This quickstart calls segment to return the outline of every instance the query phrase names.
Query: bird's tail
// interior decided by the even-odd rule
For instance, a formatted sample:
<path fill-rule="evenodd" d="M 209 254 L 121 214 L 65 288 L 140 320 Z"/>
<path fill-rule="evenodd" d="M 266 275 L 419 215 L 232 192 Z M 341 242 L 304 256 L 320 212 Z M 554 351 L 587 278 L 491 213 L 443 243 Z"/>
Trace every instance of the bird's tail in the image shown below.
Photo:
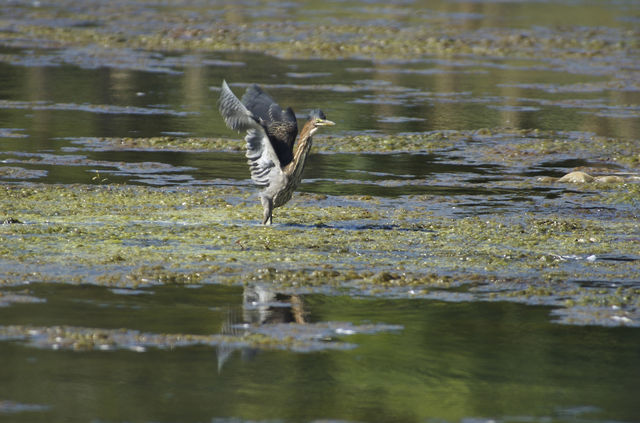
<path fill-rule="evenodd" d="M 231 129 L 238 131 L 245 131 L 253 128 L 254 130 L 258 124 L 259 125 L 256 118 L 242 103 L 233 93 L 230 89 L 227 83 L 223 79 L 221 94 L 218 103 L 219 110 L 227 126 Z"/>

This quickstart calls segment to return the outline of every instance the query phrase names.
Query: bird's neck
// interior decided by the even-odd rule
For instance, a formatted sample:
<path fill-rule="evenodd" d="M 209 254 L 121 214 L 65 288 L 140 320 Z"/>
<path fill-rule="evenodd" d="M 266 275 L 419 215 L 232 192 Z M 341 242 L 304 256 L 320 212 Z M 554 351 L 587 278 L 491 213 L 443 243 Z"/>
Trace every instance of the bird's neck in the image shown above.
<path fill-rule="evenodd" d="M 293 159 L 285 168 L 285 173 L 296 178 L 300 178 L 308 155 L 312 145 L 312 135 L 317 129 L 310 120 L 303 127 L 297 142 L 296 148 Z"/>

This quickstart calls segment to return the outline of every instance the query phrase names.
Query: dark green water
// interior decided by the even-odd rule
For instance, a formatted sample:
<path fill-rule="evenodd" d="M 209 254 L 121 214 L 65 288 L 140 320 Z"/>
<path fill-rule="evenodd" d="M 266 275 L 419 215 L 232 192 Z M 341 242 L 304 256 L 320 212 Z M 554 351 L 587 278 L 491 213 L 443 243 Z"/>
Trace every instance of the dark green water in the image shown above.
<path fill-rule="evenodd" d="M 372 334 L 336 335 L 324 343 L 343 341 L 358 345 L 348 350 L 309 352 L 269 351 L 246 348 L 191 346 L 172 349 L 148 348 L 142 353 L 123 349 L 86 352 L 39 349 L 20 341 L 5 341 L 1 343 L 0 396 L 35 409 L 21 412 L 18 406 L 0 408 L 4 421 L 132 421 L 185 422 L 226 421 L 283 421 L 302 422 L 318 420 L 404 422 L 427 421 L 580 421 L 636 421 L 640 342 L 635 329 L 567 326 L 550 323 L 549 308 L 505 303 L 445 303 L 437 301 L 359 299 L 339 296 L 303 295 L 299 304 L 309 325 L 324 322 L 380 323 L 400 325 L 400 330 Z M 136 330 L 151 333 L 219 333 L 233 314 L 237 323 L 262 321 L 270 324 L 290 320 L 291 303 L 259 309 L 244 301 L 242 288 L 207 286 L 197 288 L 158 287 L 127 295 L 97 287 L 34 285 L 28 291 L 47 302 L 0 307 L 0 320 L 6 325 L 63 325 Z"/>

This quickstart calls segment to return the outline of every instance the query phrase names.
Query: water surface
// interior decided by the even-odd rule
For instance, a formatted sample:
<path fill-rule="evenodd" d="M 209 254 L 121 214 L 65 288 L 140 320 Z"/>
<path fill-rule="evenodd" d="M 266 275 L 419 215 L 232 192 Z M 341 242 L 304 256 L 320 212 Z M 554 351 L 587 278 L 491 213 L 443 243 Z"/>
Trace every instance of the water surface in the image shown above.
<path fill-rule="evenodd" d="M 484 2 L 279 2 L 111 2 L 103 4 L 68 0 L 54 3 L 16 1 L 0 6 L 0 176 L 6 198 L 0 215 L 0 420 L 68 422 L 368 422 L 638 422 L 640 323 L 638 233 L 638 162 L 640 118 L 638 6 L 633 2 Z M 258 83 L 284 106 L 292 106 L 301 122 L 312 108 L 320 108 L 338 125 L 318 134 L 298 194 L 287 208 L 277 210 L 276 227 L 263 230 L 239 135 L 226 128 L 215 106 L 223 78 L 239 97 L 250 83 Z M 575 169 L 616 180 L 611 184 L 565 184 L 555 180 Z"/>
<path fill-rule="evenodd" d="M 634 421 L 638 366 L 637 353 L 640 343 L 634 329 L 562 326 L 549 322 L 549 308 L 505 303 L 450 303 L 416 300 L 380 300 L 342 296 L 304 295 L 292 301 L 290 297 L 259 305 L 250 301 L 258 288 L 266 299 L 265 287 L 233 288 L 213 286 L 195 288 L 161 287 L 131 291 L 85 286 L 60 286 L 36 285 L 28 288 L 30 294 L 47 302 L 40 304 L 17 304 L 0 309 L 2 324 L 27 326 L 58 325 L 134 330 L 146 333 L 175 333 L 206 334 L 228 332 L 230 323 L 240 332 L 246 325 L 276 332 L 278 324 L 294 321 L 292 308 L 301 308 L 308 326 L 325 322 L 364 324 L 396 325 L 396 330 L 350 335 L 348 331 L 321 338 L 328 350 L 299 352 L 237 347 L 231 345 L 170 347 L 161 344 L 143 349 L 134 342 L 99 351 L 57 349 L 49 344 L 34 346 L 25 340 L 3 341 L 2 396 L 20 404 L 41 407 L 20 412 L 20 405 L 4 405 L 3 415 L 12 421 L 235 421 L 313 421 L 319 419 L 346 421 L 500 420 L 505 421 Z M 349 348 L 331 351 L 331 343 L 349 342 Z"/>

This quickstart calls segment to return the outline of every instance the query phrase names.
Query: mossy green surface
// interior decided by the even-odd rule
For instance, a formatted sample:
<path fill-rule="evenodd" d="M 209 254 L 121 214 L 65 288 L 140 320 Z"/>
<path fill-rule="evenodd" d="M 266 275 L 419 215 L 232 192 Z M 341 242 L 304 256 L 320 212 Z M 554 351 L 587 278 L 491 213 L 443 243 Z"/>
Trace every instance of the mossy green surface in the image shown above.
<path fill-rule="evenodd" d="M 28 340 L 32 345 L 42 348 L 59 350 L 90 351 L 106 351 L 118 349 L 127 349 L 139 352 L 145 352 L 148 348 L 171 349 L 199 345 L 233 348 L 248 348 L 268 350 L 277 349 L 284 349 L 303 352 L 332 349 L 351 349 L 354 345 L 342 342 L 321 342 L 301 335 L 303 331 L 298 336 L 293 332 L 288 336 L 274 336 L 258 333 L 247 333 L 239 335 L 233 335 L 213 334 L 209 335 L 195 334 L 165 334 L 147 333 L 134 330 L 91 328 L 68 326 L 35 327 L 31 326 L 16 326 L 0 326 L 0 340 Z"/>
<path fill-rule="evenodd" d="M 577 59 L 614 56 L 638 51 L 638 30 L 619 28 L 606 28 L 564 25 L 558 28 L 531 25 L 527 30 L 518 27 L 506 28 L 468 26 L 468 20 L 456 18 L 456 11 L 445 5 L 432 5 L 438 12 L 425 13 L 423 9 L 398 5 L 378 9 L 372 4 L 369 10 L 357 12 L 358 2 L 348 3 L 333 9 L 311 2 L 302 2 L 294 8 L 273 8 L 270 2 L 255 2 L 247 9 L 240 6 L 224 5 L 217 7 L 218 13 L 212 16 L 210 5 L 194 5 L 187 2 L 176 2 L 161 6 L 138 0 L 127 4 L 125 13 L 121 4 L 96 8 L 70 0 L 60 3 L 20 9 L 20 19 L 0 34 L 2 43 L 27 45 L 38 43 L 54 47 L 97 46 L 104 48 L 130 48 L 157 51 L 247 51 L 264 52 L 283 57 L 309 58 L 313 57 L 330 58 L 356 57 L 413 59 L 430 55 L 450 56 L 455 55 L 512 56 L 525 58 L 570 57 Z M 536 11 L 534 6 L 527 17 L 526 22 L 535 22 Z M 388 21 L 387 25 L 379 25 L 380 19 Z M 59 25 L 63 18 L 68 25 Z"/>
<path fill-rule="evenodd" d="M 393 152 L 425 152 L 448 148 L 456 143 L 469 137 L 471 133 L 462 131 L 453 131 L 446 133 L 436 131 L 431 133 L 404 135 L 351 135 L 331 136 L 323 135 L 314 137 L 313 151 L 337 153 L 376 152 L 388 153 Z M 81 138 L 73 139 L 74 143 L 82 145 L 90 149 L 100 150 L 193 151 L 244 151 L 245 144 L 241 136 L 235 139 L 231 138 L 206 138 L 163 136 L 164 137 L 138 138 Z"/>
<path fill-rule="evenodd" d="M 30 281 L 97 284 L 108 286 L 133 287 L 160 284 L 242 284 L 259 280 L 272 285 L 274 289 L 294 292 L 321 291 L 350 291 L 376 295 L 410 297 L 460 292 L 471 298 L 531 300 L 567 305 L 601 301 L 605 304 L 616 301 L 634 316 L 638 313 L 640 292 L 627 285 L 640 274 L 637 236 L 640 226 L 634 215 L 607 220 L 575 216 L 496 213 L 490 216 L 457 218 L 432 214 L 428 201 L 407 198 L 388 203 L 379 198 L 349 199 L 349 205 L 341 204 L 342 198 L 298 195 L 290 205 L 276 210 L 275 227 L 258 226 L 260 207 L 249 191 L 233 188 L 192 188 L 160 189 L 133 186 L 87 185 L 19 185 L 1 187 L 0 206 L 4 213 L 22 223 L 0 225 L 0 283 L 10 286 Z M 622 286 L 622 290 L 606 289 L 602 292 L 580 285 L 579 281 L 609 280 Z"/>

